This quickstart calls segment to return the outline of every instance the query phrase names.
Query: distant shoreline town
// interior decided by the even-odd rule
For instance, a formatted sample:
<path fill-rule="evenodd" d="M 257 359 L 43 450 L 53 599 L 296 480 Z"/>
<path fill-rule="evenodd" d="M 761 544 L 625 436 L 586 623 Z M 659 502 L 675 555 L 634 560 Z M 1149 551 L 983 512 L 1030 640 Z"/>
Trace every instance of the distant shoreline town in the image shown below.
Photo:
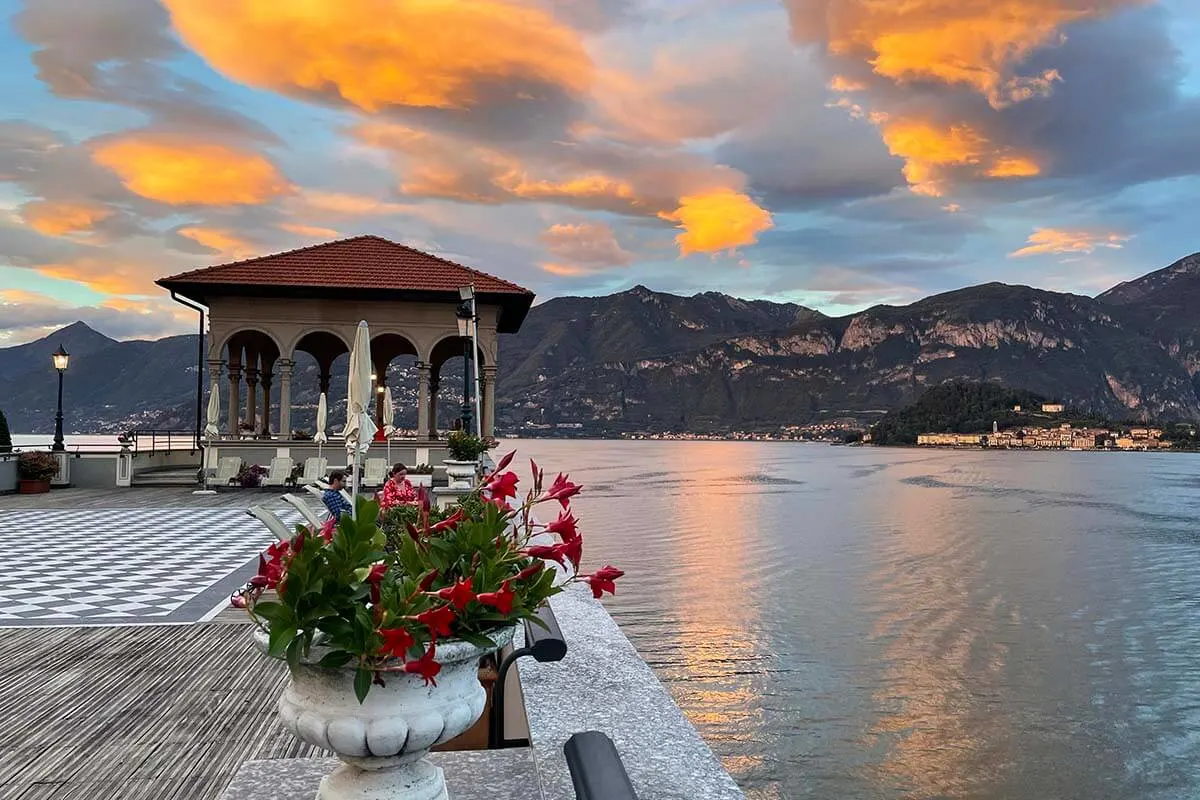
<path fill-rule="evenodd" d="M 997 423 L 993 423 L 993 430 L 989 433 L 932 432 L 918 435 L 916 445 L 922 447 L 963 448 L 977 449 L 983 448 L 1054 450 L 1097 450 L 1146 451 L 1172 449 L 1173 442 L 1163 437 L 1164 431 L 1160 428 L 1146 426 L 1115 430 L 1103 427 L 1074 427 L 1068 422 L 1055 427 L 1037 427 L 1029 426 L 1000 430 Z M 1041 404 L 1041 413 L 1051 415 L 1062 414 L 1065 406 L 1055 403 Z M 1018 404 L 1012 408 L 1014 413 L 1022 413 L 1022 407 Z"/>

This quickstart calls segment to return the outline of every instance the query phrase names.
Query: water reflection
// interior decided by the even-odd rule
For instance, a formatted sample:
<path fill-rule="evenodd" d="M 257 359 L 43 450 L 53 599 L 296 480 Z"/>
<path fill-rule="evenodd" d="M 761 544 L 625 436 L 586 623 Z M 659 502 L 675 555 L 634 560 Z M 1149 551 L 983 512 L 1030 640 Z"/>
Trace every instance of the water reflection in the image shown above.
<path fill-rule="evenodd" d="M 588 442 L 521 442 L 521 450 L 590 484 L 576 505 L 588 535 L 587 565 L 619 564 L 628 574 L 606 606 L 751 798 L 1066 800 L 1200 798 L 1200 535 L 1200 458 L 1174 455 L 940 453 L 737 443 Z"/>

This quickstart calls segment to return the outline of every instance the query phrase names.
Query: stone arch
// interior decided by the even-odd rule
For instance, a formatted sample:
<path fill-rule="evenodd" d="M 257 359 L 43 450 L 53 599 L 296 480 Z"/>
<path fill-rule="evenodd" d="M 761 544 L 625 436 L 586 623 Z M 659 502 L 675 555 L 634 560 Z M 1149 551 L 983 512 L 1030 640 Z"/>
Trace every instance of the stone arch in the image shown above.
<path fill-rule="evenodd" d="M 288 358 L 293 358 L 296 351 L 300 350 L 308 353 L 318 359 L 327 351 L 334 351 L 333 357 L 350 351 L 350 344 L 341 333 L 324 326 L 316 326 L 302 329 L 291 341 L 287 350 Z"/>
<path fill-rule="evenodd" d="M 271 332 L 263 328 L 249 327 L 240 327 L 226 334 L 221 340 L 218 347 L 213 351 L 218 358 L 226 357 L 225 353 L 230 350 L 232 344 L 235 348 L 240 342 L 244 350 L 247 341 L 261 345 L 264 341 L 269 343 L 271 347 L 261 348 L 265 352 L 273 352 L 276 359 L 286 352 L 291 352 L 283 349 L 278 338 Z M 231 358 L 227 359 L 232 362 Z"/>
<path fill-rule="evenodd" d="M 435 341 L 429 352 L 428 361 L 435 372 L 449 359 L 462 356 L 464 352 L 464 338 L 455 333 L 443 336 Z M 493 366 L 484 348 L 481 341 L 476 349 L 481 367 Z"/>

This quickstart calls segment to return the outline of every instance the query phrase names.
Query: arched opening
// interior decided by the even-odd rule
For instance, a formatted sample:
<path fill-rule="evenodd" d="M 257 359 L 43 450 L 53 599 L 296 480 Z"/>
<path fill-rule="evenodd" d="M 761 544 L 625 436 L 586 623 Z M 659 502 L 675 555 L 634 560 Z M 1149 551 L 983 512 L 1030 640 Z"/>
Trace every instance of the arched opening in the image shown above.
<path fill-rule="evenodd" d="M 273 426 L 272 410 L 279 407 L 279 388 L 276 381 L 276 367 L 280 357 L 279 345 L 268 333 L 254 329 L 242 329 L 230 335 L 222 349 L 228 369 L 228 388 L 226 396 L 227 422 L 228 435 L 241 438 L 270 438 Z M 243 381 L 246 389 L 243 402 L 242 387 Z"/>
<path fill-rule="evenodd" d="M 418 425 L 419 381 L 416 345 L 408 337 L 395 333 L 383 333 L 372 338 L 371 345 L 372 362 L 374 369 L 376 389 L 375 421 L 382 434 L 384 410 L 384 391 L 387 386 L 391 388 L 394 414 L 393 425 L 400 434 L 415 433 Z"/>
<path fill-rule="evenodd" d="M 304 438 L 311 438 L 316 432 L 316 417 L 320 394 L 325 393 L 327 402 L 327 421 L 325 430 L 327 437 L 344 426 L 346 385 L 349 361 L 349 345 L 338 335 L 328 331 L 318 330 L 305 333 L 295 344 L 293 358 L 295 365 L 291 400 L 292 414 L 292 429 Z"/>
<path fill-rule="evenodd" d="M 448 336 L 437 342 L 431 351 L 430 360 L 430 438 L 435 438 L 438 429 L 451 430 L 458 426 L 467 412 L 473 420 L 475 413 L 474 407 L 464 408 L 466 401 L 464 386 L 472 379 L 468 357 L 471 340 L 458 336 Z M 482 350 L 478 349 L 474 352 L 479 360 L 481 381 L 487 362 Z M 490 410 L 485 402 L 480 402 L 484 420 L 489 419 Z M 490 427 L 484 424 L 484 435 L 490 435 Z"/>

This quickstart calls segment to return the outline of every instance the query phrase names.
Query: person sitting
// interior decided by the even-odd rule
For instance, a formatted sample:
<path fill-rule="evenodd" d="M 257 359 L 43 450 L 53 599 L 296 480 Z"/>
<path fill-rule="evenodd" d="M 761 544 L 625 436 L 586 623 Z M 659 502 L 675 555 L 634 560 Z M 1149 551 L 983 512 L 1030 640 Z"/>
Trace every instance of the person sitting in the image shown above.
<path fill-rule="evenodd" d="M 331 472 L 328 480 L 329 488 L 325 490 L 322 496 L 322 500 L 334 520 L 339 519 L 342 514 L 351 512 L 352 508 L 350 504 L 341 493 L 344 486 L 345 474 L 342 470 Z"/>
<path fill-rule="evenodd" d="M 407 471 L 405 465 L 397 462 L 391 469 L 389 479 L 378 494 L 378 498 L 382 508 L 386 510 L 396 505 L 414 503 L 418 501 L 419 496 L 415 488 L 407 479 L 406 475 Z"/>

